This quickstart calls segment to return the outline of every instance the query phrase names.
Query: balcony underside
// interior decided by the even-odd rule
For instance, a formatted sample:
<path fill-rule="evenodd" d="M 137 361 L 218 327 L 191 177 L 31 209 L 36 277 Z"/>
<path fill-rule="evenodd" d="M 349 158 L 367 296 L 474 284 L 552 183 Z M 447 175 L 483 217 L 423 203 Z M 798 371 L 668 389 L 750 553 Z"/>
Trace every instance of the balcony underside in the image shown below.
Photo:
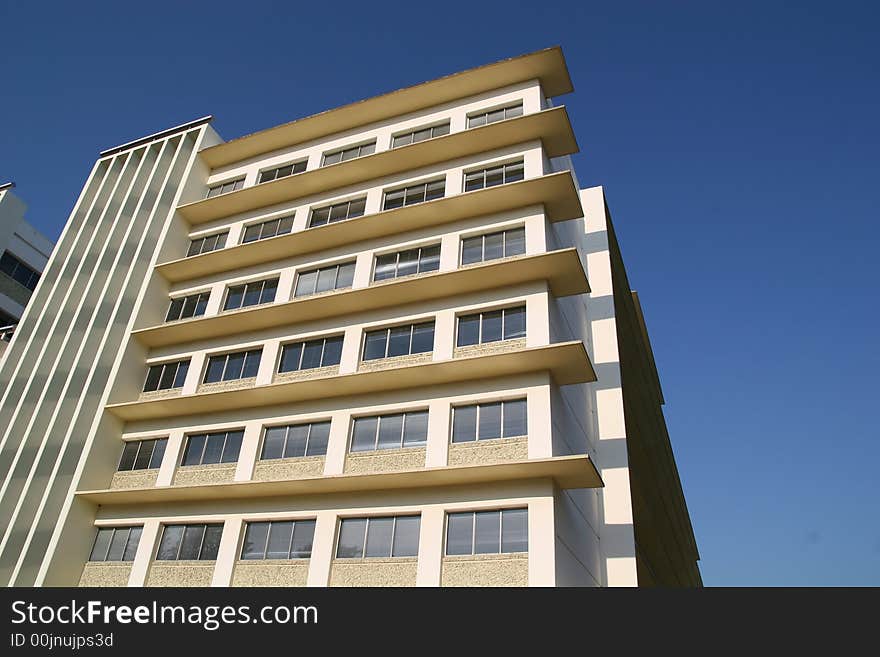
<path fill-rule="evenodd" d="M 124 421 L 132 421 L 210 413 L 315 400 L 442 385 L 452 383 L 511 376 L 528 373 L 549 372 L 557 385 L 588 383 L 597 379 L 582 341 L 572 341 L 537 347 L 529 347 L 501 353 L 487 354 L 338 375 L 325 376 L 231 390 L 200 393 L 161 399 L 125 402 L 105 406 L 106 410 Z"/>
<path fill-rule="evenodd" d="M 198 224 L 308 196 L 456 159 L 490 151 L 507 146 L 537 140 L 542 140 L 548 158 L 577 152 L 578 147 L 564 106 L 554 108 L 427 140 L 406 146 L 320 168 L 180 206 L 177 210 L 183 218 L 192 224 Z"/>
<path fill-rule="evenodd" d="M 562 489 L 591 488 L 603 488 L 603 482 L 592 460 L 586 455 L 574 455 L 482 465 L 424 468 L 400 472 L 369 474 L 345 474 L 276 481 L 250 481 L 230 483 L 82 491 L 75 494 L 82 500 L 101 505 L 111 505 L 213 501 L 394 490 L 456 486 L 550 478 Z"/>
<path fill-rule="evenodd" d="M 483 216 L 535 205 L 543 205 L 549 222 L 563 221 L 583 217 L 578 191 L 570 172 L 565 171 L 535 178 L 445 197 L 419 204 L 373 214 L 211 252 L 158 265 L 156 270 L 170 282 L 188 280 L 234 269 L 239 269 L 307 253 L 313 253 L 376 238 L 384 237 L 422 228 L 446 224 L 470 217 Z"/>
<path fill-rule="evenodd" d="M 469 96 L 531 80 L 538 80 L 545 95 L 549 98 L 572 92 L 572 85 L 560 47 L 554 47 L 468 70 L 326 111 L 204 149 L 200 154 L 204 162 L 213 169 L 267 153 L 387 119 L 437 106 Z"/>
<path fill-rule="evenodd" d="M 558 297 L 589 292 L 589 284 L 575 248 L 463 267 L 452 271 L 423 274 L 382 283 L 375 283 L 365 288 L 349 289 L 205 317 L 177 321 L 135 331 L 132 335 L 147 347 L 158 347 L 256 331 L 274 327 L 303 323 L 325 318 L 350 314 L 354 310 L 361 312 L 515 285 L 528 282 L 546 280 L 552 294 Z"/>

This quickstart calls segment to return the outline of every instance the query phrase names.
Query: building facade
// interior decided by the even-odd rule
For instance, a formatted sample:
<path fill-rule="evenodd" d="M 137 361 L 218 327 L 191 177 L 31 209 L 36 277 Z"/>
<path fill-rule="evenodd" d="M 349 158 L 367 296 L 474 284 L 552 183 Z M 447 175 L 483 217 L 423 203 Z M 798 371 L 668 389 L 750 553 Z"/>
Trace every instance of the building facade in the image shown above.
<path fill-rule="evenodd" d="M 11 183 L 0 184 L 0 358 L 14 332 L 14 327 L 20 320 L 51 254 L 53 243 L 25 220 L 26 205 L 13 191 L 15 184 Z"/>
<path fill-rule="evenodd" d="M 0 371 L 0 473 L 0 581 L 8 585 L 219 586 L 615 586 L 700 584 L 696 546 L 661 411 L 662 397 L 637 297 L 629 289 L 601 187 L 580 190 L 568 157 L 578 149 L 566 110 L 550 99 L 573 90 L 560 48 L 552 48 L 442 78 L 224 142 L 203 119 L 103 152 L 90 174 L 35 295 L 36 312 L 25 315 Z"/>

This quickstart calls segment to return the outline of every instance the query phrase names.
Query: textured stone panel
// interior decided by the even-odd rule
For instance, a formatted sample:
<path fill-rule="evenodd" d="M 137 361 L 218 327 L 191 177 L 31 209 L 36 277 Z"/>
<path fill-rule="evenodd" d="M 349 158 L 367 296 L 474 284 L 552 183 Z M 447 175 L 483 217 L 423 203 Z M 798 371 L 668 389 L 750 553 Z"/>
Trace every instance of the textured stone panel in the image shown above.
<path fill-rule="evenodd" d="M 132 567 L 132 563 L 128 562 L 87 562 L 82 573 L 78 586 L 83 587 L 123 587 L 127 586 Z"/>
<path fill-rule="evenodd" d="M 293 381 L 321 378 L 335 376 L 339 374 L 339 365 L 321 367 L 282 373 L 277 373 L 273 379 L 273 383 L 281 383 Z"/>
<path fill-rule="evenodd" d="M 197 389 L 197 393 L 206 393 L 248 388 L 253 387 L 256 381 L 256 377 L 249 377 L 247 378 L 203 384 L 200 384 Z"/>
<path fill-rule="evenodd" d="M 416 557 L 401 558 L 335 559 L 332 564 L 329 585 L 341 587 L 406 587 L 415 586 L 416 582 L 417 561 Z"/>
<path fill-rule="evenodd" d="M 260 481 L 288 480 L 315 477 L 323 475 L 325 459 L 322 455 L 312 457 L 305 457 L 267 460 L 257 462 L 253 476 L 253 480 Z"/>
<path fill-rule="evenodd" d="M 154 587 L 170 587 L 174 586 L 189 587 L 205 587 L 210 586 L 212 579 L 215 565 L 215 561 L 154 561 L 151 566 L 145 586 Z"/>
<path fill-rule="evenodd" d="M 416 364 L 430 362 L 433 356 L 433 352 L 406 355 L 389 358 L 366 361 L 360 361 L 358 371 L 373 371 L 414 365 Z"/>
<path fill-rule="evenodd" d="M 368 452 L 347 453 L 344 469 L 344 474 L 357 474 L 390 472 L 419 469 L 425 467 L 426 451 L 424 447 L 413 447 L 408 448 L 389 450 L 380 450 Z"/>
<path fill-rule="evenodd" d="M 143 488 L 155 486 L 159 471 L 158 469 L 146 469 L 139 470 L 116 472 L 111 481 L 110 488 Z"/>
<path fill-rule="evenodd" d="M 481 344 L 456 347 L 453 352 L 453 357 L 470 357 L 482 355 L 487 355 L 521 350 L 526 347 L 526 338 L 516 338 L 518 339 L 496 341 Z"/>
<path fill-rule="evenodd" d="M 310 561 L 306 559 L 294 560 L 237 561 L 234 570 L 231 585 L 239 587 L 271 586 L 276 587 L 297 587 L 306 586 Z"/>
<path fill-rule="evenodd" d="M 224 464 L 216 464 L 196 466 L 182 466 L 178 468 L 174 476 L 173 485 L 197 485 L 206 484 L 229 483 L 233 481 L 236 468 L 236 463 L 226 463 Z"/>
<path fill-rule="evenodd" d="M 528 459 L 528 438 L 523 436 L 518 438 L 509 438 L 449 444 L 448 465 L 453 466 L 475 465 Z"/>
<path fill-rule="evenodd" d="M 528 553 L 487 555 L 447 556 L 443 558 L 441 569 L 441 586 L 492 587 L 528 587 Z"/>

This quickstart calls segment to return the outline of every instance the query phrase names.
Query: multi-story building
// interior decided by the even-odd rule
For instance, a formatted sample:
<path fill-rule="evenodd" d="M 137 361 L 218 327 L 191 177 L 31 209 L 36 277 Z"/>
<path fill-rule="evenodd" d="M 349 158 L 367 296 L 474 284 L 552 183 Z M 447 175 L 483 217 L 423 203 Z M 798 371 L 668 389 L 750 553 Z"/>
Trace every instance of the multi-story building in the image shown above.
<path fill-rule="evenodd" d="M 1 582 L 19 585 L 421 585 L 699 585 L 698 555 L 660 406 L 663 400 L 638 300 L 630 290 L 601 188 L 579 189 L 568 156 L 579 150 L 565 109 L 549 99 L 573 90 L 560 48 L 553 48 L 467 71 L 223 142 L 204 118 L 103 152 L 91 172 L 36 294 L 35 312 L 27 315 L 0 371 Z"/>
<path fill-rule="evenodd" d="M 14 328 L 21 318 L 50 256 L 53 246 L 52 242 L 25 220 L 26 204 L 13 193 L 14 182 L 0 184 L 0 358 L 14 332 Z"/>

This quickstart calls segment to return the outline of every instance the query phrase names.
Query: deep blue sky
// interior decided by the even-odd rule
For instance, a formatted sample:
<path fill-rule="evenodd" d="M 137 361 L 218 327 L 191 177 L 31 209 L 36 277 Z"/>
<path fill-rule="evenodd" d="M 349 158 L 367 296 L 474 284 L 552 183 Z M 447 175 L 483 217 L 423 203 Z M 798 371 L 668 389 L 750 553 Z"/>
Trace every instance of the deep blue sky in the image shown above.
<path fill-rule="evenodd" d="M 359 99 L 551 45 L 563 45 L 576 92 L 557 101 L 567 104 L 582 151 L 574 160 L 582 185 L 604 184 L 632 284 L 640 293 L 664 387 L 667 419 L 701 554 L 703 579 L 710 585 L 880 585 L 880 434 L 874 410 L 878 401 L 878 183 L 880 179 L 880 53 L 875 35 L 880 13 L 868 3 L 555 2 L 385 3 L 225 2 L 53 3 L 0 1 L 2 84 L 0 100 L 0 181 L 12 179 L 30 206 L 29 219 L 51 237 L 57 237 L 99 150 L 210 113 L 220 134 L 228 139 Z"/>

